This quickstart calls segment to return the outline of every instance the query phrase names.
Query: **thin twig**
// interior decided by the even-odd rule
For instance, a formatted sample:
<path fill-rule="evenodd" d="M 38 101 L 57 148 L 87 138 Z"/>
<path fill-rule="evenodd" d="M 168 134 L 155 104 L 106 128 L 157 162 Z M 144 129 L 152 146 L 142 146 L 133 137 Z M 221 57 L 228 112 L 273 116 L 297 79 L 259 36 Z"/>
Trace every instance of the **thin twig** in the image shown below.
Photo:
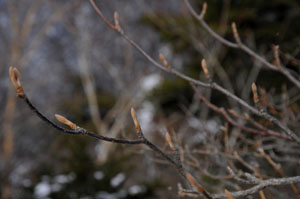
<path fill-rule="evenodd" d="M 191 14 L 197 19 L 205 30 L 209 32 L 209 34 L 222 43 L 227 46 L 233 48 L 239 48 L 254 58 L 260 61 L 261 62 L 268 68 L 275 71 L 279 71 L 281 73 L 285 76 L 299 88 L 300 88 L 300 81 L 296 78 L 285 68 L 281 66 L 276 66 L 269 62 L 264 58 L 256 53 L 248 47 L 245 45 L 241 43 L 237 43 L 231 42 L 227 40 L 222 37 L 209 27 L 210 26 L 206 23 L 201 15 L 198 15 L 196 11 L 194 9 L 190 4 L 188 0 L 183 0 Z"/>
<path fill-rule="evenodd" d="M 165 66 L 161 64 L 156 61 L 137 44 L 126 35 L 124 31 L 119 31 L 114 28 L 111 29 L 114 30 L 120 33 L 122 37 L 130 43 L 137 50 L 146 58 L 153 64 L 160 69 L 164 71 L 175 75 L 185 80 L 205 88 L 209 88 L 217 90 L 227 96 L 231 98 L 255 114 L 262 117 L 275 124 L 283 130 L 287 135 L 291 137 L 300 145 L 300 138 L 291 130 L 286 126 L 284 125 L 277 119 L 266 112 L 265 111 L 261 111 L 255 108 L 249 104 L 245 101 L 233 94 L 221 86 L 214 82 L 210 83 L 206 83 L 195 79 L 188 76 L 170 67 L 166 68 Z M 103 21 L 111 28 L 112 24 L 108 22 L 108 21 L 104 16 L 99 8 L 95 5 L 94 0 L 90 0 L 92 3 L 92 5 Z M 190 5 L 187 0 L 183 0 L 189 5 L 190 7 Z M 299 89 L 300 87 L 300 81 L 299 83 Z M 200 20 L 204 22 L 202 19 Z"/>
<path fill-rule="evenodd" d="M 218 107 L 207 100 L 199 91 L 194 84 L 191 83 L 191 85 L 196 94 L 209 108 L 218 113 L 222 114 L 229 123 L 236 127 L 248 132 L 260 135 L 265 135 L 277 137 L 285 139 L 291 140 L 291 137 L 277 133 L 273 131 L 269 131 L 269 130 L 265 128 L 263 131 L 261 131 L 248 127 L 239 124 L 232 118 L 231 118 L 224 108 L 222 108 Z"/>

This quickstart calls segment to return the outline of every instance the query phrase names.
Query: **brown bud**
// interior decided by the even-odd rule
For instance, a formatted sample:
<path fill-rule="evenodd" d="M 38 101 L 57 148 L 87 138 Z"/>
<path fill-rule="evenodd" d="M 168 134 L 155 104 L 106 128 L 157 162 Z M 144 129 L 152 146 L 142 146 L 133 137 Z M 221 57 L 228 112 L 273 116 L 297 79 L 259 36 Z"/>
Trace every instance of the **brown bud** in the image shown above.
<path fill-rule="evenodd" d="M 176 149 L 176 148 L 173 143 L 170 135 L 168 132 L 166 132 L 165 137 L 166 140 L 168 144 L 172 151 L 175 151 Z"/>
<path fill-rule="evenodd" d="M 232 109 L 228 109 L 228 112 L 234 116 L 237 117 L 239 117 L 238 113 L 234 110 Z"/>
<path fill-rule="evenodd" d="M 207 8 L 207 4 L 205 1 L 202 7 L 202 10 L 200 16 L 200 18 L 204 18 L 204 17 L 206 13 Z"/>
<path fill-rule="evenodd" d="M 22 86 L 21 87 L 20 74 L 19 72 L 15 67 L 11 67 L 10 66 L 9 71 L 10 78 L 17 91 L 17 96 L 20 97 L 24 97 L 24 92 Z"/>
<path fill-rule="evenodd" d="M 118 17 L 118 14 L 115 10 L 114 15 L 114 19 L 115 27 L 118 31 L 120 28 Z"/>
<path fill-rule="evenodd" d="M 160 61 L 162 62 L 165 67 L 168 67 L 169 65 L 165 58 L 164 58 L 163 54 L 160 53 L 159 56 Z"/>
<path fill-rule="evenodd" d="M 138 137 L 142 137 L 142 133 L 140 125 L 138 121 L 135 109 L 132 107 L 131 110 L 131 115 L 134 122 L 135 127 L 137 132 Z"/>
<path fill-rule="evenodd" d="M 209 78 L 210 76 L 209 72 L 207 68 L 207 65 L 205 59 L 202 59 L 201 64 L 203 70 L 206 77 Z"/>
<path fill-rule="evenodd" d="M 256 84 L 253 82 L 252 85 L 252 90 L 254 103 L 258 103 L 259 100 L 257 90 Z"/>
<path fill-rule="evenodd" d="M 234 199 L 234 198 L 230 192 L 226 189 L 224 191 L 227 199 Z"/>
<path fill-rule="evenodd" d="M 248 113 L 244 113 L 245 118 L 248 120 L 250 119 L 250 115 Z"/>
<path fill-rule="evenodd" d="M 232 25 L 232 29 L 234 37 L 236 41 L 240 46 L 241 42 L 237 29 L 235 22 L 233 22 Z"/>
<path fill-rule="evenodd" d="M 280 66 L 279 50 L 279 46 L 277 45 L 273 45 L 273 49 L 275 60 L 275 64 L 273 65 Z"/>
<path fill-rule="evenodd" d="M 70 128 L 75 130 L 76 128 L 76 124 L 75 124 L 67 119 L 65 117 L 58 114 L 55 114 L 56 119 L 60 122 L 64 124 L 69 126 Z"/>
<path fill-rule="evenodd" d="M 190 184 L 194 186 L 197 190 L 199 193 L 203 193 L 204 192 L 204 188 L 199 184 L 191 174 L 187 173 L 186 172 L 186 177 Z"/>

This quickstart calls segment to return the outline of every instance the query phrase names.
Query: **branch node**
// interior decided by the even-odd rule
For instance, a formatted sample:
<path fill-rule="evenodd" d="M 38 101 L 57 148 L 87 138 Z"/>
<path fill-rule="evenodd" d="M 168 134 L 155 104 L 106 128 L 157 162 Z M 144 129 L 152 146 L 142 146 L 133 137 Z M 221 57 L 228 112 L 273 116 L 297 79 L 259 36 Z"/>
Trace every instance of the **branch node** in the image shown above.
<path fill-rule="evenodd" d="M 237 29 L 236 24 L 234 21 L 232 24 L 232 28 L 233 34 L 237 44 L 238 44 L 240 47 L 242 43 L 239 35 Z"/>

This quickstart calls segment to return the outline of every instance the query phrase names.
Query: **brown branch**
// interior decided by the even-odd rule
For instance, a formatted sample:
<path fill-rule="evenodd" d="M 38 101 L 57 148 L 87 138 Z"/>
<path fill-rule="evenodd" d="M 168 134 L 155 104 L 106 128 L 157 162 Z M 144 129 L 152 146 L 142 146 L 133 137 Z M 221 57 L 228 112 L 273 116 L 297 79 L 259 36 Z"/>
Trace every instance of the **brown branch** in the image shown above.
<path fill-rule="evenodd" d="M 245 101 L 230 92 L 221 86 L 214 82 L 210 83 L 205 83 L 203 82 L 190 77 L 170 67 L 170 65 L 167 69 L 165 66 L 161 64 L 156 61 L 137 44 L 127 36 L 124 32 L 125 31 L 120 31 L 114 28 L 111 28 L 114 30 L 120 33 L 122 37 L 126 40 L 138 51 L 155 66 L 164 71 L 175 75 L 185 80 L 205 88 L 209 88 L 217 90 L 227 96 L 231 98 L 255 114 L 262 117 L 275 124 L 283 130 L 287 135 L 291 137 L 300 145 L 300 138 L 291 130 L 286 126 L 282 124 L 279 120 L 268 114 L 267 112 L 259 110 L 250 105 Z M 93 0 L 89 0 L 94 4 L 92 4 L 94 8 L 99 15 L 102 20 L 110 27 L 112 24 L 109 23 L 103 15 L 99 8 L 96 6 Z M 187 0 L 183 0 L 187 3 L 188 7 L 190 5 Z M 191 9 L 190 7 L 191 11 L 195 12 L 192 7 Z M 231 42 L 229 42 L 229 45 L 231 45 Z M 234 46 L 238 46 L 235 43 Z M 299 89 L 300 87 L 300 81 L 299 83 Z M 223 39 L 224 40 L 222 37 L 218 36 L 219 37 Z M 205 22 L 201 19 L 201 21 Z M 198 16 L 197 13 L 196 16 Z"/>
<path fill-rule="evenodd" d="M 87 130 L 78 126 L 66 118 L 60 115 L 56 114 L 55 116 L 58 121 L 68 126 L 74 130 L 66 129 L 54 123 L 39 111 L 31 102 L 26 95 L 23 88 L 22 88 L 20 79 L 20 75 L 19 71 L 15 68 L 11 67 L 9 71 L 10 76 L 12 82 L 16 88 L 17 92 L 17 97 L 24 100 L 27 105 L 41 120 L 47 123 L 47 124 L 63 133 L 74 135 L 83 135 L 95 138 L 104 141 L 114 143 L 132 145 L 144 144 L 155 152 L 159 154 L 176 168 L 181 176 L 185 179 L 185 176 L 183 168 L 181 164 L 176 162 L 166 154 L 162 151 L 154 144 L 144 137 L 142 130 L 138 121 L 136 113 L 132 107 L 131 112 L 132 116 L 136 129 L 139 140 L 126 140 L 113 138 L 94 133 Z"/>
<path fill-rule="evenodd" d="M 105 24 L 109 26 L 112 30 L 117 30 L 117 28 L 107 20 L 101 11 L 97 6 L 94 1 L 95 0 L 90 0 L 90 2 L 93 7 L 97 13 L 101 18 Z M 116 20 L 116 17 L 115 18 Z"/>
<path fill-rule="evenodd" d="M 232 118 L 230 116 L 223 107 L 218 107 L 207 100 L 199 91 L 194 84 L 191 83 L 191 85 L 196 94 L 209 108 L 218 113 L 219 113 L 224 116 L 225 119 L 232 125 L 242 130 L 252 133 L 260 135 L 268 136 L 272 136 L 281 138 L 291 140 L 291 137 L 277 133 L 273 131 L 271 131 L 265 128 L 263 129 L 265 130 L 261 131 L 248 127 L 241 125 L 238 123 Z"/>
<path fill-rule="evenodd" d="M 300 176 L 294 176 L 296 177 L 278 178 L 274 178 L 266 180 L 261 180 L 260 183 L 248 189 L 239 191 L 231 192 L 229 192 L 232 196 L 236 198 L 240 198 L 259 192 L 259 191 L 271 186 L 277 186 L 288 185 L 292 183 L 299 183 L 300 181 Z M 217 199 L 226 199 L 228 195 L 224 194 L 212 194 L 212 198 Z M 184 191 L 191 194 L 199 194 L 198 192 L 190 190 L 182 190 Z"/>
<path fill-rule="evenodd" d="M 277 66 L 269 62 L 264 58 L 256 53 L 248 47 L 245 45 L 241 43 L 239 43 L 240 40 L 237 40 L 236 36 L 234 33 L 235 38 L 237 41 L 237 43 L 234 43 L 229 41 L 222 37 L 209 27 L 209 26 L 204 20 L 202 16 L 197 14 L 193 7 L 190 4 L 188 0 L 183 0 L 191 14 L 195 17 L 206 31 L 217 40 L 227 46 L 233 48 L 239 48 L 248 54 L 252 57 L 258 60 L 262 63 L 268 68 L 275 71 L 279 71 L 281 73 L 285 76 L 299 88 L 300 88 L 300 81 L 296 78 L 285 68 L 281 66 Z"/>

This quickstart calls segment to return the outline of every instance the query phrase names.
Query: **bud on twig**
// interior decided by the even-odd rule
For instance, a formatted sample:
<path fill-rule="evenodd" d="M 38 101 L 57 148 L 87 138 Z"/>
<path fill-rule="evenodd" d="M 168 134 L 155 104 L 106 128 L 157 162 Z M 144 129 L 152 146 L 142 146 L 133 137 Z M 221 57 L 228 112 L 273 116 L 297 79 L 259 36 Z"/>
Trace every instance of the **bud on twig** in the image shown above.
<path fill-rule="evenodd" d="M 134 122 L 135 127 L 137 132 L 137 134 L 139 138 L 143 137 L 140 125 L 138 121 L 135 109 L 132 107 L 131 110 L 131 115 Z"/>
<path fill-rule="evenodd" d="M 245 118 L 248 120 L 250 119 L 250 115 L 248 113 L 244 113 Z"/>
<path fill-rule="evenodd" d="M 205 1 L 202 7 L 202 10 L 200 16 L 201 19 L 203 19 L 206 13 L 207 8 L 207 4 Z"/>
<path fill-rule="evenodd" d="M 210 76 L 209 72 L 207 68 L 207 65 L 205 59 L 202 59 L 201 64 L 203 70 L 206 77 L 209 78 L 210 78 Z"/>
<path fill-rule="evenodd" d="M 186 177 L 190 184 L 194 186 L 197 190 L 199 193 L 203 193 L 204 192 L 204 188 L 199 184 L 191 174 L 187 173 L 186 172 Z"/>
<path fill-rule="evenodd" d="M 114 15 L 114 21 L 116 30 L 118 30 L 119 32 L 120 28 L 118 17 L 118 14 L 115 10 Z"/>
<path fill-rule="evenodd" d="M 238 118 L 239 117 L 240 117 L 236 111 L 232 109 L 228 109 L 228 112 L 234 116 Z"/>
<path fill-rule="evenodd" d="M 10 67 L 9 70 L 9 72 L 10 78 L 17 91 L 17 96 L 23 98 L 24 96 L 24 91 L 21 85 L 20 78 L 20 74 L 18 70 L 14 67 Z"/>
<path fill-rule="evenodd" d="M 166 140 L 168 144 L 172 151 L 175 151 L 176 149 L 176 148 L 173 143 L 170 135 L 168 132 L 166 132 L 165 137 Z"/>
<path fill-rule="evenodd" d="M 232 25 L 232 29 L 234 37 L 238 45 L 241 45 L 241 40 L 239 36 L 235 22 L 233 22 Z"/>
<path fill-rule="evenodd" d="M 234 199 L 234 198 L 230 192 L 226 189 L 224 191 L 227 199 Z"/>
<path fill-rule="evenodd" d="M 253 82 L 252 85 L 252 90 L 254 103 L 257 104 L 259 100 L 257 90 L 256 84 Z"/>
<path fill-rule="evenodd" d="M 75 124 L 67 119 L 65 117 L 58 114 L 55 114 L 56 119 L 60 122 L 64 124 L 69 126 L 70 128 L 75 130 L 76 128 L 76 124 Z"/>
<path fill-rule="evenodd" d="M 277 45 L 273 45 L 273 50 L 276 63 L 275 64 L 276 66 L 280 66 L 279 51 L 279 46 Z"/>
<path fill-rule="evenodd" d="M 168 68 L 169 64 L 168 63 L 164 57 L 163 54 L 160 53 L 159 56 L 160 61 L 161 61 L 166 68 Z"/>

